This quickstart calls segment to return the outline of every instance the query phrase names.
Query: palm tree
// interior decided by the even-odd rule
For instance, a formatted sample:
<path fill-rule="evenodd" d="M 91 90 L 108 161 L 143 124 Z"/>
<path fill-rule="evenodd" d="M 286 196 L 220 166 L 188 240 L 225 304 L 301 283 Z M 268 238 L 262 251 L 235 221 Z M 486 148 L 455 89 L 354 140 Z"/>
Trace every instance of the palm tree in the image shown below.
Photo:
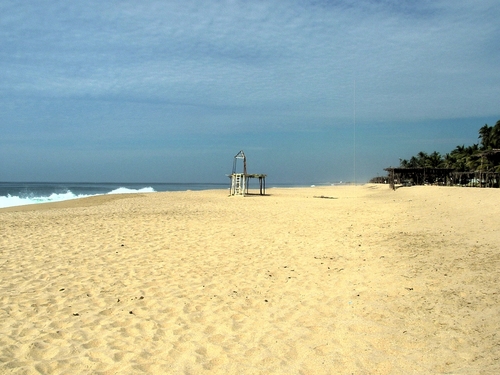
<path fill-rule="evenodd" d="M 478 154 L 479 150 L 479 148 L 478 144 L 473 144 L 475 145 L 470 146 L 465 149 L 466 152 L 465 157 L 465 162 L 466 170 L 469 171 L 475 171 L 479 169 L 481 162 L 481 158 Z"/>
<path fill-rule="evenodd" d="M 448 153 L 444 156 L 443 163 L 444 167 L 446 168 L 455 169 L 455 166 L 457 161 L 455 156 L 449 153 Z"/>
<path fill-rule="evenodd" d="M 409 167 L 412 168 L 417 168 L 419 165 L 418 159 L 414 156 L 413 155 L 410 159 L 409 163 Z"/>
<path fill-rule="evenodd" d="M 500 172 L 500 153 L 490 152 L 485 156 L 484 151 L 500 149 L 500 120 L 492 127 L 486 124 L 479 129 L 479 134 L 480 144 L 475 144 L 471 146 L 459 145 L 449 153 L 445 154 L 444 157 L 435 151 L 431 154 L 421 151 L 415 156 L 413 156 L 408 160 L 406 159 L 400 160 L 400 167 L 405 168 L 438 168 L 443 167 L 455 169 L 458 172 L 473 172 L 477 171 Z"/>
<path fill-rule="evenodd" d="M 421 151 L 417 154 L 418 160 L 418 167 L 426 167 L 428 156 L 429 158 L 428 154 L 422 151 Z"/>
<path fill-rule="evenodd" d="M 410 162 L 408 160 L 404 159 L 400 159 L 400 168 L 409 168 Z"/>
<path fill-rule="evenodd" d="M 425 167 L 435 168 L 439 168 L 442 166 L 443 162 L 443 160 L 439 152 L 434 151 L 434 152 L 427 156 Z"/>
<path fill-rule="evenodd" d="M 492 148 L 496 149 L 500 148 L 500 120 L 496 122 L 496 124 L 491 129 L 490 140 L 490 144 Z"/>
<path fill-rule="evenodd" d="M 491 144 L 492 127 L 489 127 L 486 123 L 484 126 L 479 129 L 479 137 L 477 138 L 481 139 L 482 150 L 483 149 L 484 150 L 489 148 Z"/>

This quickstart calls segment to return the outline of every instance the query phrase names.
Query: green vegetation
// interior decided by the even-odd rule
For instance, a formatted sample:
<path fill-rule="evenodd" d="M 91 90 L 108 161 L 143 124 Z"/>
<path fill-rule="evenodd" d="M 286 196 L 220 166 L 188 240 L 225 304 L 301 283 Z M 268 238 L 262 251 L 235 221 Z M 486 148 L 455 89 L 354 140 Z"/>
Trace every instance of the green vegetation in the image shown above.
<path fill-rule="evenodd" d="M 475 144 L 471 146 L 457 146 L 455 149 L 443 156 L 438 152 L 434 151 L 430 155 L 422 151 L 408 160 L 404 159 L 400 161 L 400 168 L 451 168 L 458 172 L 473 172 L 477 171 L 484 172 L 495 172 L 500 173 L 500 120 L 493 126 L 485 125 L 479 129 L 479 134 L 480 144 Z"/>

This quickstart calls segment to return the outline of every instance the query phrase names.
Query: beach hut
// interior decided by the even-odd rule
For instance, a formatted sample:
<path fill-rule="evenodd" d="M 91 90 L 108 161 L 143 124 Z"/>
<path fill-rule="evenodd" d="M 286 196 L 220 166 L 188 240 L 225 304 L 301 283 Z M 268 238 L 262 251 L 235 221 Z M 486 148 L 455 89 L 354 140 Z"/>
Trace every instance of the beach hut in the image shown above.
<path fill-rule="evenodd" d="M 454 169 L 446 168 L 429 168 L 425 167 L 411 168 L 396 168 L 391 167 L 383 169 L 388 172 L 388 178 L 390 187 L 395 190 L 398 183 L 402 186 L 423 185 L 429 184 L 434 185 L 449 185 L 451 180 L 451 175 Z"/>

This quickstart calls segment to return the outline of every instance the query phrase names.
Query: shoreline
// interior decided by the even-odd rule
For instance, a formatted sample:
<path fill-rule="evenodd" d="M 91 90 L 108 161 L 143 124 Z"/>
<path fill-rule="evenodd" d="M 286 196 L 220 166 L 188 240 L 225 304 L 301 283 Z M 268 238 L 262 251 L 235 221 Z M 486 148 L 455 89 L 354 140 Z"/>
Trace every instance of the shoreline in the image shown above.
<path fill-rule="evenodd" d="M 230 197 L 219 189 L 101 196 L 0 210 L 2 282 L 0 289 L 0 371 L 19 373 L 166 373 L 229 374 L 372 373 L 377 374 L 496 373 L 500 368 L 494 348 L 500 344 L 497 333 L 500 328 L 498 293 L 500 248 L 496 225 L 500 214 L 498 189 L 455 189 L 451 187 L 419 186 L 392 191 L 387 185 L 368 184 L 361 186 L 323 186 L 300 188 L 268 188 L 268 196 Z M 316 199 L 319 195 L 337 199 Z"/>
<path fill-rule="evenodd" d="M 193 192 L 214 191 L 229 191 L 228 187 L 221 188 L 214 189 L 216 188 L 209 189 L 195 190 L 188 189 L 184 190 L 178 190 L 158 191 L 143 193 L 144 192 L 124 193 L 105 193 L 82 197 L 77 197 L 58 201 L 27 204 L 23 204 L 15 206 L 0 207 L 0 212 L 25 211 L 55 208 L 63 208 L 83 206 L 90 206 L 94 204 L 93 200 L 95 199 L 95 204 L 101 204 L 106 201 L 131 197 L 138 195 L 161 193 Z M 267 188 L 267 190 L 278 189 L 298 189 L 321 188 L 327 187 L 362 186 L 366 184 L 351 185 L 343 184 L 331 185 L 292 186 L 272 186 Z M 260 195 L 254 192 L 259 190 L 255 187 L 249 188 L 249 196 Z M 42 205 L 44 207 L 38 207 Z"/>

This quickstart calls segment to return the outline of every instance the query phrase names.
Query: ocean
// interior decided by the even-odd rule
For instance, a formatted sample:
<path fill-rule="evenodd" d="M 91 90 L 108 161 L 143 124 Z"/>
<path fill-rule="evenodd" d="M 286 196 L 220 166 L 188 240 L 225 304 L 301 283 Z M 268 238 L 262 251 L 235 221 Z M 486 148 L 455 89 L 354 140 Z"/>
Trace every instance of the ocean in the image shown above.
<path fill-rule="evenodd" d="M 216 183 L 73 183 L 69 182 L 65 183 L 43 182 L 0 182 L 0 208 L 51 202 L 55 202 L 92 196 L 110 194 L 139 193 L 146 193 L 168 191 L 202 190 L 219 189 L 228 189 L 230 184 Z"/>

